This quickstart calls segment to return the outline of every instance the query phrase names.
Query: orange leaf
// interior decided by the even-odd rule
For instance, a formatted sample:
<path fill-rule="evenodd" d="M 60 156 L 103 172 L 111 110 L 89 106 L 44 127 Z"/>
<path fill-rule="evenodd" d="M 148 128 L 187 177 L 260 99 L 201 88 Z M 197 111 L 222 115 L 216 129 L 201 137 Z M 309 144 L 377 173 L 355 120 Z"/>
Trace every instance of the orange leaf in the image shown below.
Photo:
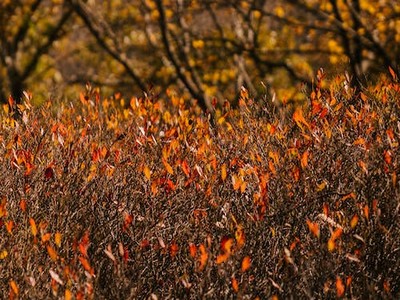
<path fill-rule="evenodd" d="M 353 144 L 354 145 L 360 145 L 365 146 L 366 142 L 364 138 L 360 137 L 354 141 Z"/>
<path fill-rule="evenodd" d="M 9 220 L 5 223 L 6 227 L 6 228 L 9 234 L 13 233 L 12 232 L 13 226 L 14 228 L 14 222 L 11 220 Z"/>
<path fill-rule="evenodd" d="M 355 228 L 358 222 L 359 218 L 356 213 L 352 218 L 350 222 L 350 226 L 351 228 Z"/>
<path fill-rule="evenodd" d="M 233 189 L 236 191 L 240 188 L 243 182 L 237 175 L 233 175 L 232 178 Z"/>
<path fill-rule="evenodd" d="M 225 163 L 223 165 L 222 163 L 221 170 L 221 178 L 224 182 L 226 180 L 227 174 L 227 167 Z"/>
<path fill-rule="evenodd" d="M 87 272 L 89 272 L 90 275 L 93 275 L 94 273 L 94 271 L 90 265 L 89 261 L 85 258 L 81 256 L 80 255 L 79 259 L 82 265 Z"/>
<path fill-rule="evenodd" d="M 133 216 L 130 214 L 126 213 L 124 214 L 124 218 L 123 229 L 124 231 L 128 229 L 128 227 L 132 224 L 133 220 Z"/>
<path fill-rule="evenodd" d="M 90 232 L 86 231 L 79 244 L 78 247 L 81 254 L 86 257 L 88 256 L 87 254 L 87 250 L 89 246 L 89 233 Z"/>
<path fill-rule="evenodd" d="M 302 124 L 307 126 L 309 128 L 311 127 L 304 117 L 303 112 L 303 111 L 301 108 L 297 108 L 293 114 L 293 119 L 299 127 L 303 130 L 303 128 Z"/>
<path fill-rule="evenodd" d="M 44 243 L 50 240 L 51 236 L 51 233 L 45 233 L 47 234 L 43 234 L 41 238 L 43 243 Z"/>
<path fill-rule="evenodd" d="M 197 248 L 195 244 L 193 243 L 189 243 L 189 252 L 191 257 L 194 258 L 196 257 Z"/>
<path fill-rule="evenodd" d="M 369 218 L 369 209 L 368 205 L 365 205 L 363 209 L 365 218 L 368 220 Z"/>
<path fill-rule="evenodd" d="M 334 241 L 339 238 L 340 238 L 341 234 L 342 236 L 343 230 L 342 228 L 337 228 L 333 233 L 331 237 L 332 240 Z"/>
<path fill-rule="evenodd" d="M 170 254 L 172 257 L 176 256 L 177 252 L 178 254 L 179 248 L 176 242 L 174 240 L 170 246 Z"/>
<path fill-rule="evenodd" d="M 397 78 L 396 72 L 389 66 L 388 68 L 391 75 L 393 79 L 394 80 L 398 79 Z"/>
<path fill-rule="evenodd" d="M 337 277 L 336 280 L 336 287 L 337 295 L 338 297 L 342 297 L 343 296 L 345 291 L 345 287 L 343 283 L 341 278 L 339 277 Z"/>
<path fill-rule="evenodd" d="M 239 285 L 237 279 L 234 277 L 233 276 L 231 280 L 232 286 L 232 287 L 235 293 L 237 293 L 239 290 Z"/>
<path fill-rule="evenodd" d="M 72 292 L 68 289 L 66 289 L 65 292 L 64 299 L 67 300 L 72 300 Z"/>
<path fill-rule="evenodd" d="M 225 253 L 231 254 L 231 248 L 232 250 L 234 240 L 231 238 L 224 237 L 221 242 L 221 250 Z"/>
<path fill-rule="evenodd" d="M 13 280 L 11 280 L 9 284 L 10 284 L 10 286 L 15 295 L 18 295 L 19 291 L 19 289 L 15 281 Z"/>
<path fill-rule="evenodd" d="M 326 217 L 330 216 L 329 215 L 329 207 L 327 203 L 324 203 L 323 206 L 323 212 Z"/>
<path fill-rule="evenodd" d="M 241 265 L 241 271 L 244 272 L 248 270 L 250 268 L 251 264 L 251 258 L 248 256 L 247 256 L 243 258 Z"/>
<path fill-rule="evenodd" d="M 208 260 L 208 254 L 206 249 L 204 245 L 202 243 L 199 247 L 200 253 L 200 263 L 199 270 L 202 271 L 206 265 Z"/>
<path fill-rule="evenodd" d="M 302 154 L 301 161 L 301 166 L 303 169 L 307 167 L 308 163 L 309 151 L 307 150 Z"/>
<path fill-rule="evenodd" d="M 184 160 L 183 162 L 182 160 L 181 166 L 184 173 L 187 177 L 190 177 L 190 168 L 186 160 Z"/>
<path fill-rule="evenodd" d="M 230 254 L 225 252 L 226 253 L 220 254 L 218 255 L 216 261 L 217 264 L 220 264 L 225 262 L 230 256 Z"/>
<path fill-rule="evenodd" d="M 46 247 L 49 255 L 52 260 L 55 261 L 56 261 L 58 256 L 56 251 L 49 245 L 46 246 Z"/>
<path fill-rule="evenodd" d="M 19 204 L 22 211 L 25 212 L 26 212 L 26 200 L 24 199 L 22 199 Z"/>
<path fill-rule="evenodd" d="M 241 225 L 239 225 L 235 233 L 235 238 L 237 243 L 237 247 L 240 248 L 244 246 L 245 242 L 245 235 L 243 229 Z"/>
<path fill-rule="evenodd" d="M 306 222 L 311 233 L 313 233 L 318 239 L 320 235 L 320 230 L 318 224 L 310 221 L 311 220 L 306 220 Z"/>
<path fill-rule="evenodd" d="M 31 227 L 31 232 L 33 236 L 36 236 L 37 234 L 37 229 L 36 224 L 33 218 L 30 218 L 29 222 Z"/>

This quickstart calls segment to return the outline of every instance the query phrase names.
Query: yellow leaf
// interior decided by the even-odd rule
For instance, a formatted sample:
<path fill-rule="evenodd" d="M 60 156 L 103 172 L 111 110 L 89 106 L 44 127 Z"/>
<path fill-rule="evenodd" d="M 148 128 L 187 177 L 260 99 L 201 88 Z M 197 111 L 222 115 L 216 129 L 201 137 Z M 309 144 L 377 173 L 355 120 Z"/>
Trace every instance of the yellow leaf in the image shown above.
<path fill-rule="evenodd" d="M 36 236 L 37 234 L 37 229 L 36 224 L 33 218 L 30 218 L 29 222 L 31 227 L 31 232 L 33 236 Z"/>
<path fill-rule="evenodd" d="M 325 189 L 326 185 L 327 185 L 326 181 L 321 182 L 323 183 L 317 185 L 317 191 L 319 192 Z"/>
<path fill-rule="evenodd" d="M 335 247 L 335 243 L 334 240 L 330 239 L 329 238 L 327 246 L 329 251 L 331 252 L 334 251 Z"/>
<path fill-rule="evenodd" d="M 151 172 L 149 168 L 147 167 L 149 166 L 145 166 L 143 170 L 143 172 L 145 176 L 148 180 L 150 180 L 151 174 Z"/>
<path fill-rule="evenodd" d="M 55 243 L 57 246 L 58 247 L 62 246 L 61 245 L 62 234 L 60 232 L 56 232 L 58 233 L 55 233 L 55 238 L 54 236 L 55 242 Z"/>
<path fill-rule="evenodd" d="M 165 168 L 169 174 L 173 175 L 174 173 L 172 166 L 168 163 L 166 159 L 163 158 L 162 162 L 163 162 Z"/>
<path fill-rule="evenodd" d="M 66 289 L 65 292 L 65 300 L 71 300 L 72 298 L 72 292 L 68 289 Z"/>
<path fill-rule="evenodd" d="M 0 253 L 0 259 L 5 259 L 8 255 L 8 254 L 7 250 L 2 250 Z"/>
<path fill-rule="evenodd" d="M 223 165 L 222 163 L 221 170 L 221 178 L 224 182 L 226 180 L 227 176 L 227 167 L 225 163 Z"/>
<path fill-rule="evenodd" d="M 248 270 L 250 268 L 251 264 L 251 258 L 248 256 L 247 256 L 243 258 L 241 265 L 241 271 L 244 272 Z"/>

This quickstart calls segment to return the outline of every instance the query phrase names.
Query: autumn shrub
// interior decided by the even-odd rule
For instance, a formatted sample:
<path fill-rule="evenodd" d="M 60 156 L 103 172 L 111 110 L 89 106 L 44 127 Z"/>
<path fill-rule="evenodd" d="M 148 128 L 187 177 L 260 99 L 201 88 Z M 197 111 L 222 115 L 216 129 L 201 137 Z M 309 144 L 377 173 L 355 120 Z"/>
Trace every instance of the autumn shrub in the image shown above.
<path fill-rule="evenodd" d="M 173 94 L 162 100 L 152 96 L 125 101 L 118 94 L 108 99 L 101 99 L 99 92 L 90 88 L 77 99 L 57 106 L 49 102 L 40 108 L 30 107 L 29 101 L 16 107 L 11 100 L 3 107 L 1 119 L 0 177 L 2 184 L 0 199 L 0 291 L 5 298 L 40 299 L 58 298 L 73 299 L 186 299 L 342 298 L 397 298 L 400 294 L 400 190 L 399 185 L 400 87 L 395 76 L 391 82 L 381 82 L 380 86 L 358 90 L 349 87 L 343 75 L 328 81 L 320 70 L 306 104 L 290 108 L 284 105 L 278 109 L 269 99 L 252 99 L 243 88 L 236 108 L 231 108 L 228 102 L 206 115 Z M 17 109 L 20 117 L 14 118 Z"/>

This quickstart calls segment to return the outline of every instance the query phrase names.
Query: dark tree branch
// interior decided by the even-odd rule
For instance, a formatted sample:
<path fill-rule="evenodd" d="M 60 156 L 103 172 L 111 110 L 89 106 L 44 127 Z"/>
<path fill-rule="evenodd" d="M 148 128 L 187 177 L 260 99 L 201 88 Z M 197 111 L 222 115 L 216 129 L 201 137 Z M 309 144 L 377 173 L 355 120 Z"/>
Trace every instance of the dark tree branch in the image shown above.
<path fill-rule="evenodd" d="M 186 87 L 193 98 L 197 99 L 198 102 L 203 111 L 211 110 L 211 106 L 206 99 L 203 92 L 197 89 L 190 80 L 184 73 L 181 65 L 173 52 L 172 47 L 169 41 L 168 36 L 167 21 L 166 23 L 165 9 L 163 5 L 161 0 L 155 0 L 159 14 L 159 24 L 161 32 L 162 40 L 168 58 L 171 62 L 176 72 L 178 77 Z"/>
<path fill-rule="evenodd" d="M 96 26 L 95 21 L 91 16 L 89 11 L 86 6 L 82 1 L 76 0 L 67 0 L 67 1 L 78 15 L 83 21 L 100 46 L 114 59 L 122 65 L 127 73 L 134 81 L 139 87 L 143 91 L 147 90 L 146 86 L 141 79 L 136 73 L 130 66 L 127 60 L 116 50 L 112 49 L 107 43 L 104 36 L 102 36 L 101 30 Z"/>
<path fill-rule="evenodd" d="M 42 45 L 37 48 L 31 59 L 27 65 L 24 69 L 21 75 L 21 78 L 24 82 L 28 78 L 35 69 L 41 57 L 46 53 L 56 40 L 60 37 L 60 33 L 65 24 L 68 20 L 72 14 L 73 10 L 69 9 L 64 13 L 63 13 L 61 17 L 55 26 L 49 31 L 47 35 L 46 42 Z"/>

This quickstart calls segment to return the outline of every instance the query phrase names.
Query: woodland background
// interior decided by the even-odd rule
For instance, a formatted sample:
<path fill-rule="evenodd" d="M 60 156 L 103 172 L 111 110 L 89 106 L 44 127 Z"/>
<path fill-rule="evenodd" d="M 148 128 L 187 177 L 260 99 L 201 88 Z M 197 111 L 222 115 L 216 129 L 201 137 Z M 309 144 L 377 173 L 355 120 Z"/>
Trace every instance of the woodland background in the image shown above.
<path fill-rule="evenodd" d="M 400 299 L 400 82 L 399 78 L 400 40 L 400 2 L 385 0 L 189 1 L 1 0 L 0 6 L 0 149 L 0 298 L 17 299 L 324 299 Z"/>
<path fill-rule="evenodd" d="M 99 87 L 106 96 L 118 91 L 128 96 L 142 95 L 142 91 L 160 94 L 171 88 L 187 99 L 196 99 L 203 109 L 210 108 L 211 99 L 215 98 L 222 103 L 226 98 L 234 102 L 242 85 L 254 96 L 267 94 L 281 100 L 305 100 L 305 95 L 301 91 L 312 86 L 312 79 L 317 69 L 322 67 L 329 73 L 347 71 L 353 85 L 360 86 L 376 82 L 389 66 L 398 74 L 400 54 L 400 1 L 384 0 L 279 0 L 275 1 L 257 0 L 240 1 L 136 0 L 89 1 L 75 0 L 5 0 L 0 3 L 0 97 L 4 103 L 10 94 L 19 102 L 24 89 L 35 90 L 36 101 L 40 103 L 50 98 L 59 98 L 71 96 L 88 81 Z"/>

